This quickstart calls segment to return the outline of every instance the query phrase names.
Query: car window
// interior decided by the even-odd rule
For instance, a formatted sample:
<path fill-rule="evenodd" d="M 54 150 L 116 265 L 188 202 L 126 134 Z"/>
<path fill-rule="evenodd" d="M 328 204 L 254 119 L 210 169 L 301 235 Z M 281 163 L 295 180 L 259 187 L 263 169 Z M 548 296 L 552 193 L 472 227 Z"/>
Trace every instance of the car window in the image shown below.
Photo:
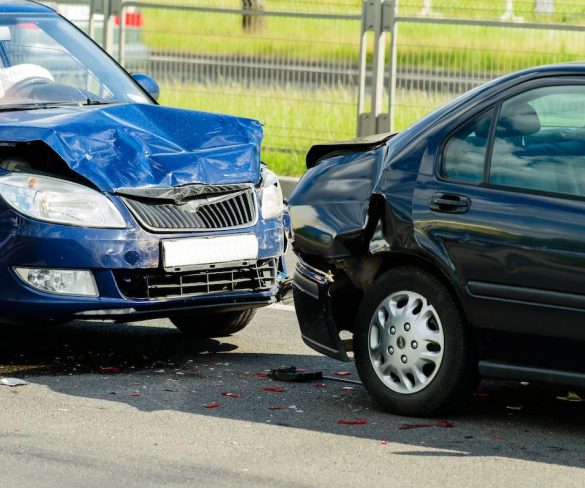
<path fill-rule="evenodd" d="M 483 178 L 485 159 L 489 133 L 491 122 L 493 118 L 493 109 L 486 113 L 484 113 L 470 121 L 458 130 L 447 142 L 444 149 L 442 170 L 443 176 L 453 179 L 471 182 L 481 182 Z"/>
<path fill-rule="evenodd" d="M 98 79 L 68 52 L 65 47 L 50 36 L 39 25 L 32 23 L 22 23 L 11 26 L 12 35 L 10 41 L 4 43 L 10 66 L 4 66 L 4 71 L 12 66 L 39 66 L 45 68 L 55 82 L 61 84 L 70 86 L 96 94 L 105 99 L 112 96 L 111 91 Z"/>
<path fill-rule="evenodd" d="M 503 103 L 498 118 L 490 168 L 489 183 L 524 189 L 551 192 L 562 194 L 585 196 L 585 86 L 577 85 L 553 86 L 531 90 L 508 100 Z"/>
<path fill-rule="evenodd" d="M 65 20 L 54 14 L 17 14 L 0 13 L 0 107 L 18 105 L 36 105 L 46 103 L 151 103 L 148 98 L 123 70 L 88 38 Z"/>

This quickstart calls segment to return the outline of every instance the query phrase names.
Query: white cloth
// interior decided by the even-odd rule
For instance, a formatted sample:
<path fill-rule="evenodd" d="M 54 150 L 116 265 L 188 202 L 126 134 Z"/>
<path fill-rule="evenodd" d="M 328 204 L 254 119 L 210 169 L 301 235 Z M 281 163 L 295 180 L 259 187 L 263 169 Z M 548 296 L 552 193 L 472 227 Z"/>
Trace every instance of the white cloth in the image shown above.
<path fill-rule="evenodd" d="M 14 85 L 28 78 L 44 78 L 54 82 L 54 79 L 50 72 L 45 68 L 41 66 L 32 64 L 21 64 L 6 68 L 0 68 L 0 97 L 4 97 L 5 93 Z"/>

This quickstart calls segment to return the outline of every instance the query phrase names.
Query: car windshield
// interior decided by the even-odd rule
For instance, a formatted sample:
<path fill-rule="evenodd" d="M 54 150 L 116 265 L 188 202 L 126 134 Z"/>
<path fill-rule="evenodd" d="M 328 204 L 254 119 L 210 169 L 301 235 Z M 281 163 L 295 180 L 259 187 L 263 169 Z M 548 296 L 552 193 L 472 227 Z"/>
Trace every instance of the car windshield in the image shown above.
<path fill-rule="evenodd" d="M 38 107 L 73 104 L 132 103 L 152 103 L 121 68 L 83 34 L 65 20 L 55 14 L 33 15 L 1 14 L 0 19 L 0 110 L 23 107 Z"/>

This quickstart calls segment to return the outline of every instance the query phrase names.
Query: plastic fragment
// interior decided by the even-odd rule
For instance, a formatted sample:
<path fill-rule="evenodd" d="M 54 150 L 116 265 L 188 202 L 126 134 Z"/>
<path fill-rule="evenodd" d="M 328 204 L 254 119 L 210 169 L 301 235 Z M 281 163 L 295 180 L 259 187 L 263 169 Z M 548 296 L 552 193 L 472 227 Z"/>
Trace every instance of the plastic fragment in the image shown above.
<path fill-rule="evenodd" d="M 254 374 L 258 378 L 268 378 L 270 377 L 268 373 L 260 372 Z"/>
<path fill-rule="evenodd" d="M 264 386 L 263 391 L 271 393 L 278 393 L 283 392 L 286 390 L 280 387 L 265 387 Z"/>
<path fill-rule="evenodd" d="M 405 430 L 417 428 L 434 427 L 451 428 L 455 426 L 454 422 L 447 420 L 440 420 L 442 421 L 422 423 L 403 424 L 398 428 L 401 430 Z"/>
<path fill-rule="evenodd" d="M 335 375 L 340 377 L 344 377 L 351 376 L 352 373 L 350 372 L 336 372 Z"/>
<path fill-rule="evenodd" d="M 327 386 L 326 384 L 322 383 L 317 383 L 313 385 L 314 387 L 319 389 L 326 388 Z"/>
<path fill-rule="evenodd" d="M 568 396 L 558 396 L 556 397 L 558 400 L 572 402 L 580 402 L 585 401 L 582 397 L 577 394 L 573 392 L 569 391 L 567 395 Z"/>
<path fill-rule="evenodd" d="M 308 382 L 316 380 L 321 380 L 323 376 L 321 371 L 315 372 L 304 372 L 299 370 L 294 366 L 287 368 L 273 369 L 268 373 L 269 377 L 276 381 L 293 382 Z"/>
<path fill-rule="evenodd" d="M 5 377 L 0 380 L 1 383 L 7 386 L 13 387 L 20 386 L 28 385 L 28 382 L 24 380 L 17 378 Z"/>
<path fill-rule="evenodd" d="M 121 371 L 121 369 L 116 367 L 101 367 L 100 366 L 99 371 L 101 374 L 119 374 Z"/>
<path fill-rule="evenodd" d="M 388 443 L 388 441 L 387 440 L 383 440 L 379 443 L 382 445 L 387 445 Z"/>
<path fill-rule="evenodd" d="M 220 407 L 220 404 L 216 403 L 211 403 L 204 405 L 206 407 L 204 408 L 213 409 Z"/>
<path fill-rule="evenodd" d="M 521 411 L 523 409 L 523 405 L 520 405 L 516 406 L 507 406 L 505 407 L 509 410 L 516 411 Z"/>
<path fill-rule="evenodd" d="M 231 398 L 241 398 L 242 395 L 240 394 L 228 392 L 224 392 L 220 395 Z"/>
<path fill-rule="evenodd" d="M 340 419 L 341 420 L 337 420 L 337 424 L 344 425 L 364 425 L 368 423 L 369 422 L 365 419 L 356 419 L 352 420 Z"/>
<path fill-rule="evenodd" d="M 138 392 L 134 392 L 129 395 L 133 397 L 138 397 L 143 396 Z"/>
<path fill-rule="evenodd" d="M 492 428 L 488 430 L 491 434 L 491 437 L 496 440 L 501 440 L 503 439 L 502 436 L 497 433 L 495 429 Z"/>
<path fill-rule="evenodd" d="M 288 407 L 280 406 L 269 406 L 268 409 L 271 410 L 275 411 L 276 410 L 286 410 L 287 408 Z"/>

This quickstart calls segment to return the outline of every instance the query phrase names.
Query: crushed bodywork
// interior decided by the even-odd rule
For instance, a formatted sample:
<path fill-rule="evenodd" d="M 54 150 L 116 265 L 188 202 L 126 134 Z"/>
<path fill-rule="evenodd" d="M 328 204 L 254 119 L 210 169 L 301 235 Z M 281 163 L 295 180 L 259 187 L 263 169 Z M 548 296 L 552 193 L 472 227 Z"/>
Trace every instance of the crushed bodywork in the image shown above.
<path fill-rule="evenodd" d="M 1 143 L 43 143 L 59 155 L 69 168 L 103 191 L 111 193 L 135 188 L 164 189 L 193 184 L 215 185 L 248 183 L 257 184 L 260 180 L 260 146 L 263 134 L 261 124 L 253 120 L 223 115 L 142 104 L 115 104 L 82 108 L 72 107 L 16 112 L 0 121 Z"/>
<path fill-rule="evenodd" d="M 387 142 L 393 134 L 385 134 L 374 137 L 339 143 L 314 146 L 307 155 L 308 170 L 289 199 L 289 208 L 294 236 L 295 250 L 302 256 L 336 257 L 351 256 L 359 253 L 367 244 L 367 228 L 373 224 L 370 217 L 372 195 L 378 183 L 383 167 L 387 151 Z"/>
<path fill-rule="evenodd" d="M 349 360 L 344 342 L 340 339 L 340 331 L 353 329 L 353 318 L 365 291 L 371 286 L 383 263 L 382 254 L 390 249 L 393 237 L 391 229 L 401 225 L 400 213 L 409 211 L 401 208 L 400 194 L 390 199 L 386 192 L 390 178 L 395 178 L 400 172 L 387 173 L 392 151 L 392 133 L 362 139 L 313 147 L 307 157 L 307 172 L 289 199 L 289 209 L 292 225 L 294 249 L 300 259 L 294 278 L 296 307 L 303 339 L 309 346 L 331 357 L 345 361 Z M 402 187 L 412 187 L 414 180 L 411 176 L 403 177 Z"/>

